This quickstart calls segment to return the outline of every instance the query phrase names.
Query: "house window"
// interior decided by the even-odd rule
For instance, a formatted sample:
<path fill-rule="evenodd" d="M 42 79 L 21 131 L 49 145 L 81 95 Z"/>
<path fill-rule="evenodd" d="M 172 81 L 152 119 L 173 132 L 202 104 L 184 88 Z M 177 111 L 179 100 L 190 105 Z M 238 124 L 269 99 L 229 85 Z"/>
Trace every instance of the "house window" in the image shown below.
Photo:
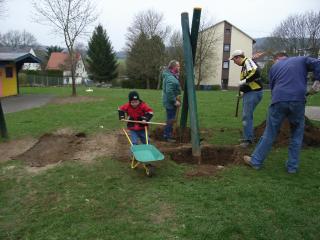
<path fill-rule="evenodd" d="M 230 52 L 230 44 L 224 44 L 224 52 Z"/>
<path fill-rule="evenodd" d="M 229 61 L 224 61 L 223 64 L 223 69 L 228 69 L 229 67 Z"/>
<path fill-rule="evenodd" d="M 5 70 L 6 74 L 6 78 L 13 78 L 13 68 L 11 67 L 6 67 Z"/>
<path fill-rule="evenodd" d="M 225 33 L 227 34 L 231 34 L 231 29 L 225 29 Z"/>

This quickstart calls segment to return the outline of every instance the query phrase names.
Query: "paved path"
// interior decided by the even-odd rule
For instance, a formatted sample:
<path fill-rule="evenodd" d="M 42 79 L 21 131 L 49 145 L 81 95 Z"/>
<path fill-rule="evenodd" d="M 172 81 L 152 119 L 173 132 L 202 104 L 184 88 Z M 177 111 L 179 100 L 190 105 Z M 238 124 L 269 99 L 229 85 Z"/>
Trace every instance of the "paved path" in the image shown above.
<path fill-rule="evenodd" d="M 320 107 L 316 106 L 306 106 L 305 113 L 305 114 L 309 119 L 314 120 L 320 121 Z"/>
<path fill-rule="evenodd" d="M 40 107 L 46 104 L 52 99 L 55 97 L 52 95 L 39 95 L 37 94 L 33 95 L 29 94 L 31 95 L 23 95 L 8 97 L 1 99 L 2 109 L 3 107 L 3 112 L 6 113 L 16 112 L 20 111 L 37 107 Z"/>

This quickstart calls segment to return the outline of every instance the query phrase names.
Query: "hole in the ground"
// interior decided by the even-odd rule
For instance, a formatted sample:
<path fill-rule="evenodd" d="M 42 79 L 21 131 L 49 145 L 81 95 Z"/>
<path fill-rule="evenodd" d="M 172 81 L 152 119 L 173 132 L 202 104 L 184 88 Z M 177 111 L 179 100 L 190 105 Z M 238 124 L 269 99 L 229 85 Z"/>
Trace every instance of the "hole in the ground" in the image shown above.
<path fill-rule="evenodd" d="M 244 155 L 249 154 L 247 150 L 238 147 L 230 146 L 217 146 L 207 145 L 201 147 L 201 164 L 225 166 L 229 164 L 237 164 L 241 163 Z M 198 164 L 198 158 L 194 158 L 192 155 L 192 147 L 182 147 L 175 151 L 169 152 L 168 153 L 173 161 L 179 163 Z"/>

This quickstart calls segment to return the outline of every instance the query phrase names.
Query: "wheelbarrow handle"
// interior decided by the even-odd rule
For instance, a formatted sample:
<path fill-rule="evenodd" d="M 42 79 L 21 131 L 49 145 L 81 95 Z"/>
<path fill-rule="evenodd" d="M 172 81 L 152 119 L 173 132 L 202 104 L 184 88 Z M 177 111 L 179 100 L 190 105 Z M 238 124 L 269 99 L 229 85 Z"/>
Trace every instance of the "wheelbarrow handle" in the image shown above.
<path fill-rule="evenodd" d="M 133 146 L 133 144 L 126 130 L 124 129 L 122 129 L 122 130 L 125 134 L 131 146 Z"/>
<path fill-rule="evenodd" d="M 147 124 L 161 125 L 165 126 L 166 124 L 167 123 L 152 122 L 140 121 L 130 120 L 124 119 L 122 119 L 119 121 L 130 122 L 134 123 Z"/>

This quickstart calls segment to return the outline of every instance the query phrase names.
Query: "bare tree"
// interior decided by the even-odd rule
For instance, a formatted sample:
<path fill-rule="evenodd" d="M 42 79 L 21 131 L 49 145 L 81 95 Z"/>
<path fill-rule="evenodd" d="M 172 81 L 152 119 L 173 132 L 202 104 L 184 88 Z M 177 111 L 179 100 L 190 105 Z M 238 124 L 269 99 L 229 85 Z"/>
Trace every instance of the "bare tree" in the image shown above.
<path fill-rule="evenodd" d="M 127 38 L 127 47 L 133 46 L 132 45 L 140 35 L 140 34 L 144 34 L 147 38 L 150 38 L 154 36 L 158 36 L 164 41 L 167 37 L 170 32 L 170 27 L 166 26 L 164 26 L 164 18 L 163 14 L 157 12 L 154 10 L 150 9 L 148 10 L 139 12 L 134 18 L 132 25 L 128 28 L 128 32 L 126 36 Z"/>
<path fill-rule="evenodd" d="M 285 50 L 288 54 L 293 55 L 302 55 L 309 54 L 317 57 L 320 47 L 320 12 L 315 12 L 311 11 L 303 14 L 293 14 L 288 17 L 277 26 L 268 39 L 265 45 L 264 49 L 271 51 Z"/>
<path fill-rule="evenodd" d="M 6 1 L 8 0 L 0 0 L 0 18 L 2 15 L 3 17 L 6 11 Z"/>
<path fill-rule="evenodd" d="M 80 42 L 77 42 L 74 47 L 75 50 L 79 53 L 80 53 L 84 60 L 86 58 L 87 52 L 87 47 L 84 43 Z"/>
<path fill-rule="evenodd" d="M 181 69 L 184 69 L 184 63 L 183 44 L 183 39 L 181 31 L 177 31 L 177 30 L 173 32 L 169 40 L 169 45 L 167 49 L 167 58 L 165 63 L 165 67 L 169 62 L 171 60 L 176 60 L 180 63 Z M 179 79 L 182 87 L 184 87 L 185 77 L 185 73 L 184 71 L 180 71 L 180 74 Z M 163 71 L 165 69 L 164 67 Z"/>
<path fill-rule="evenodd" d="M 320 44 L 320 11 L 316 12 L 308 12 L 306 15 L 306 22 L 308 39 L 308 43 L 310 50 L 311 55 L 315 56 L 314 57 L 318 56 L 319 58 Z"/>
<path fill-rule="evenodd" d="M 222 36 L 218 36 L 214 27 L 212 23 L 213 21 L 208 19 L 207 14 L 204 14 L 201 20 L 199 28 L 199 33 L 198 37 L 196 54 L 194 66 L 195 66 L 195 71 L 197 75 L 196 77 L 197 85 L 197 89 L 199 89 L 201 81 L 206 78 L 207 74 L 216 74 L 210 70 L 209 66 L 209 62 L 215 65 L 214 58 L 217 53 L 215 51 L 215 47 L 218 41 L 220 41 Z"/>
<path fill-rule="evenodd" d="M 24 30 L 21 32 L 16 30 L 14 31 L 9 31 L 6 33 L 0 36 L 0 41 L 1 45 L 6 46 L 13 48 L 33 47 L 37 46 L 38 45 L 35 37 L 30 33 Z"/>
<path fill-rule="evenodd" d="M 65 43 L 67 47 L 70 59 L 71 65 L 72 89 L 72 95 L 76 96 L 75 76 L 76 58 L 76 54 L 74 51 L 74 47 L 75 43 L 79 36 L 86 34 L 87 27 L 91 24 L 97 19 L 97 15 L 93 6 L 91 0 L 33 0 L 33 5 L 38 14 L 37 17 L 37 21 L 40 23 L 50 25 L 57 33 L 61 34 L 64 38 Z"/>
<path fill-rule="evenodd" d="M 298 49 L 306 48 L 306 33 L 304 29 L 305 29 L 305 20 L 304 16 L 299 14 L 294 14 L 296 15 L 289 16 L 287 19 L 280 23 L 280 25 L 274 30 L 270 39 L 271 41 L 271 45 L 277 46 L 281 48 L 285 49 L 288 53 L 293 54 L 298 52 Z"/>

